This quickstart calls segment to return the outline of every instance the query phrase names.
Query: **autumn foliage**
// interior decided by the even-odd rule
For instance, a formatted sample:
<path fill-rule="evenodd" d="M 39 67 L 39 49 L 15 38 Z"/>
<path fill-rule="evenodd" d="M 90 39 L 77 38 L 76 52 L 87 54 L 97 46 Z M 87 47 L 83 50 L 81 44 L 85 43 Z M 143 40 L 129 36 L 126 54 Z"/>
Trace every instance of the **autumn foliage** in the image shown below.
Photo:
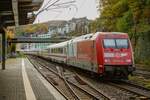
<path fill-rule="evenodd" d="M 146 58 L 150 60 L 150 0 L 98 0 L 99 2 L 99 11 L 100 13 L 99 18 L 98 18 L 89 25 L 90 29 L 91 32 L 102 31 L 118 31 L 122 32 L 129 33 L 130 39 L 132 40 L 133 48 L 134 46 L 135 57 L 137 56 L 138 59 L 143 59 L 144 62 Z"/>

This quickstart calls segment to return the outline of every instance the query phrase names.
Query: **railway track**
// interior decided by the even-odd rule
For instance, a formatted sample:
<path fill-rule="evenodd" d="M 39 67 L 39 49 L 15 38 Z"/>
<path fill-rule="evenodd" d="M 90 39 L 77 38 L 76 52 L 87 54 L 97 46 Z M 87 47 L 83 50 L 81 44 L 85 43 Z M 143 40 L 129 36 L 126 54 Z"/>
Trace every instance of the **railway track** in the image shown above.
<path fill-rule="evenodd" d="M 103 93 L 102 93 L 98 90 L 90 85 L 84 81 L 74 73 L 72 73 L 69 71 L 65 69 L 63 69 L 63 67 L 56 66 L 49 67 L 47 62 L 40 59 L 36 57 L 30 56 L 28 56 L 28 57 L 33 65 L 34 64 L 35 67 L 48 81 L 49 82 L 63 95 L 66 99 L 71 100 L 103 100 L 112 100 L 112 98 Z"/>
<path fill-rule="evenodd" d="M 149 71 L 150 73 L 149 65 L 137 64 L 135 64 L 136 68 L 136 70 Z"/>
<path fill-rule="evenodd" d="M 47 68 L 43 67 L 40 63 L 40 61 L 36 61 L 38 60 L 36 58 L 32 56 L 28 56 L 28 58 L 30 61 L 39 72 L 43 77 L 57 89 L 65 98 L 69 100 L 69 99 L 73 99 L 74 98 L 73 93 L 72 95 L 69 91 L 68 93 L 68 87 L 65 87 L 67 86 L 63 84 L 65 83 L 58 77 L 60 76 L 56 76 L 53 72 L 48 70 Z M 60 91 L 65 91 L 63 93 Z M 65 88 L 60 88 L 63 87 Z M 59 84 L 58 82 L 59 80 Z"/>
<path fill-rule="evenodd" d="M 38 66 L 40 66 L 40 67 L 36 69 L 40 70 L 38 69 L 47 69 L 43 71 L 49 70 L 51 74 L 48 75 L 48 79 L 47 80 L 51 81 L 50 83 L 54 85 L 57 89 L 59 91 L 67 98 L 65 99 L 87 100 L 94 100 L 92 99 L 99 100 L 150 100 L 150 91 L 137 85 L 129 83 L 130 82 L 123 82 L 123 81 L 118 83 L 114 82 L 102 82 L 96 81 L 95 80 L 88 77 L 85 78 L 84 76 L 80 75 L 75 72 L 70 71 L 67 69 L 57 64 L 53 63 L 53 64 L 46 61 L 42 59 L 36 57 L 30 56 L 33 61 L 34 58 L 34 60 L 33 64 L 37 63 L 38 60 Z M 45 76 L 47 79 L 47 75 L 43 74 L 44 72 L 38 71 Z M 59 77 L 59 81 L 56 80 L 55 76 Z M 61 86 L 55 86 L 59 84 L 59 83 L 64 84 Z M 68 91 L 70 93 L 64 93 L 64 90 Z M 67 89 L 59 89 L 63 87 L 63 88 L 65 87 Z M 40 68 L 41 66 L 43 68 Z M 47 71 L 46 73 L 48 73 Z M 60 81 L 61 79 L 61 83 Z M 94 84 L 94 80 L 95 82 Z M 49 67 L 50 66 L 52 67 Z M 56 75 L 53 75 L 54 74 Z M 52 77 L 53 76 L 55 77 Z"/>
<path fill-rule="evenodd" d="M 101 81 L 97 79 L 93 79 L 95 80 L 89 78 L 86 76 L 82 75 L 84 78 L 85 79 L 94 85 L 98 87 L 97 88 L 103 91 L 113 98 L 115 98 L 115 100 L 150 100 L 149 96 L 150 97 L 149 93 L 150 95 L 150 91 L 149 90 L 144 88 L 144 87 L 139 86 L 132 83 L 129 83 L 125 81 L 121 81 L 115 82 L 117 81 L 113 82 L 115 81 Z"/>
<path fill-rule="evenodd" d="M 145 65 L 139 64 L 134 65 L 136 66 L 136 71 L 133 72 L 133 75 L 137 76 L 141 76 L 147 79 L 150 79 L 150 69 L 148 68 L 148 64 L 147 66 Z"/>
<path fill-rule="evenodd" d="M 147 79 L 150 79 L 150 71 L 147 71 L 138 69 L 132 74 L 138 76 L 142 76 Z"/>
<path fill-rule="evenodd" d="M 124 91 L 128 91 L 133 94 L 135 94 L 135 97 L 134 98 L 141 100 L 142 99 L 146 100 L 150 100 L 150 90 L 135 84 L 131 83 L 127 81 L 120 81 L 119 83 L 117 82 L 109 82 L 108 84 L 118 88 Z"/>

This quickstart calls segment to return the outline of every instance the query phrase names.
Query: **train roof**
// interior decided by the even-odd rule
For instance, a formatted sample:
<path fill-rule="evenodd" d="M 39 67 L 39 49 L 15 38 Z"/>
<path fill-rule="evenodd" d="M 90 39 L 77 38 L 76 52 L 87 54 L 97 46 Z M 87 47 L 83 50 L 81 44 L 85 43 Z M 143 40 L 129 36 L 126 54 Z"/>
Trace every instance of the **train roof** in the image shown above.
<path fill-rule="evenodd" d="M 123 35 L 127 35 L 127 33 L 117 32 L 95 32 L 97 33 L 92 33 L 80 36 L 75 38 L 69 41 L 77 42 L 77 41 L 90 40 L 95 40 L 98 35 L 103 35 L 112 34 L 116 34 L 117 35 L 118 34 Z"/>
<path fill-rule="evenodd" d="M 99 32 L 97 33 L 104 34 L 126 34 L 128 33 L 118 32 Z"/>
<path fill-rule="evenodd" d="M 96 39 L 98 35 L 105 35 L 110 34 L 114 34 L 127 35 L 127 33 L 117 32 L 95 32 L 97 33 L 92 33 L 84 35 L 77 37 L 74 38 L 70 40 L 63 42 L 55 44 L 54 44 L 47 46 L 47 48 L 51 48 L 55 47 L 56 48 L 64 47 L 68 44 L 66 43 L 77 42 L 85 40 L 95 40 Z"/>
<path fill-rule="evenodd" d="M 47 46 L 47 50 L 49 48 L 53 48 L 53 47 L 57 48 L 58 46 L 58 48 L 66 46 L 68 41 L 64 41 L 66 42 L 62 42 L 60 43 L 54 44 Z"/>
<path fill-rule="evenodd" d="M 69 40 L 75 42 L 76 41 L 89 40 L 93 40 L 97 37 L 98 33 L 92 33 L 84 35 L 83 35 L 75 38 L 71 40 Z"/>

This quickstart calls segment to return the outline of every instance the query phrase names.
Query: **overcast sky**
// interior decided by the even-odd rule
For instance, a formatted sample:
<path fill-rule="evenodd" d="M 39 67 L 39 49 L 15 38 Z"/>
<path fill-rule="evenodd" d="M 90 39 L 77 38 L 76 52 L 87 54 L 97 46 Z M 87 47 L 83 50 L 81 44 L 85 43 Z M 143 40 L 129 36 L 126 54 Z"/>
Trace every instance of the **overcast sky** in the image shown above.
<path fill-rule="evenodd" d="M 53 20 L 69 20 L 73 18 L 73 17 L 77 18 L 82 17 L 87 17 L 89 19 L 94 19 L 98 17 L 98 14 L 99 16 L 96 6 L 97 8 L 97 0 L 76 0 L 76 2 L 74 3 L 76 6 L 77 7 L 72 6 L 68 8 L 63 9 L 51 10 L 45 11 L 39 14 L 36 19 L 34 23 L 39 23 L 48 21 Z M 41 10 L 44 6 L 49 0 L 44 0 L 44 2 L 40 9 Z M 60 0 L 58 3 L 66 2 L 71 1 L 73 0 Z M 50 0 L 50 4 L 56 1 L 58 0 Z"/>

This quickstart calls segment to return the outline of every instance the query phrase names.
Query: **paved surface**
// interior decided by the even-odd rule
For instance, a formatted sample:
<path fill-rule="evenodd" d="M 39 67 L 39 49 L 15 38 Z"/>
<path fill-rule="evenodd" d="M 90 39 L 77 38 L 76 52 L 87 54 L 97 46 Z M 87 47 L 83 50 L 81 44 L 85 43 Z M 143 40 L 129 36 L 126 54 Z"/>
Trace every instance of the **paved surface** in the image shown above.
<path fill-rule="evenodd" d="M 8 59 L 6 63 L 6 70 L 0 70 L 0 100 L 63 100 L 64 98 L 48 83 L 37 71 L 28 60 L 29 59 L 23 58 L 18 58 L 16 59 Z"/>
<path fill-rule="evenodd" d="M 7 63 L 6 68 L 8 69 L 4 70 L 0 70 L 0 100 L 26 100 L 26 97 L 24 87 L 22 76 L 21 65 L 21 63 L 18 63 L 22 60 L 20 59 L 16 59 L 18 60 L 9 59 L 11 60 L 7 60 L 6 65 Z"/>

